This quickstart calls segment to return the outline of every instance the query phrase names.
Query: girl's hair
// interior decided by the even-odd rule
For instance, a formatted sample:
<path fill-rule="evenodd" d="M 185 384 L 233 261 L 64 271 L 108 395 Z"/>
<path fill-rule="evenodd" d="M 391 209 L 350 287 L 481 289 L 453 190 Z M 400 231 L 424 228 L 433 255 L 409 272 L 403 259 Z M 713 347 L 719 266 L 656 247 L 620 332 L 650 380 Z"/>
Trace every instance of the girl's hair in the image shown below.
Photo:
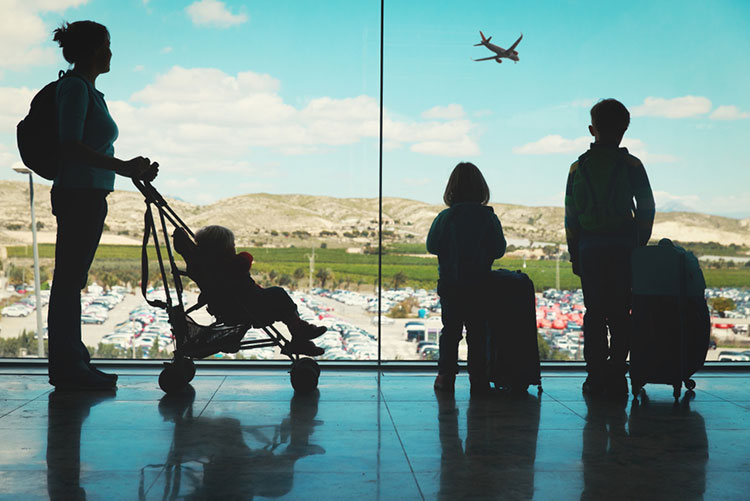
<path fill-rule="evenodd" d="M 110 39 L 110 35 L 106 27 L 101 24 L 88 20 L 86 21 L 79 21 L 72 23 L 63 22 L 61 26 L 54 30 L 53 41 L 56 41 L 63 50 L 63 56 L 65 60 L 72 64 L 83 62 L 92 57 L 95 51 Z"/>
<path fill-rule="evenodd" d="M 234 235 L 232 231 L 225 227 L 217 225 L 211 225 L 200 229 L 196 232 L 195 237 L 196 242 L 199 248 L 212 255 L 217 256 L 231 254 L 235 253 L 235 248 Z"/>
<path fill-rule="evenodd" d="M 443 197 L 444 203 L 450 207 L 457 203 L 466 202 L 477 202 L 485 205 L 489 202 L 490 194 L 489 188 L 480 170 L 473 164 L 469 162 L 462 162 L 457 165 L 452 172 L 449 178 Z"/>

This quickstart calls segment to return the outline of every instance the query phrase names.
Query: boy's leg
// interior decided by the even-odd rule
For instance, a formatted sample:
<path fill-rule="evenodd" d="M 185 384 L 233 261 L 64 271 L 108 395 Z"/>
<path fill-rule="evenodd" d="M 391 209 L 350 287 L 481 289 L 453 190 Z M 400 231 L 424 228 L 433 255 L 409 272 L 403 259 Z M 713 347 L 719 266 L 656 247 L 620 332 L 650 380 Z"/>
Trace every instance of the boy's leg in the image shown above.
<path fill-rule="evenodd" d="M 611 248 L 612 266 L 610 270 L 609 280 L 612 285 L 610 291 L 606 314 L 609 327 L 610 339 L 608 373 L 608 392 L 615 394 L 627 394 L 628 390 L 626 377 L 627 367 L 626 362 L 630 347 L 633 330 L 632 319 L 630 313 L 631 300 L 630 273 L 630 262 L 631 248 L 622 246 Z"/>
<path fill-rule="evenodd" d="M 581 281 L 586 309 L 584 317 L 584 355 L 588 375 L 587 382 L 595 394 L 602 390 L 608 354 L 606 314 L 606 296 L 609 290 L 608 275 L 607 271 L 609 266 L 606 248 L 583 240 L 580 246 L 580 259 Z"/>

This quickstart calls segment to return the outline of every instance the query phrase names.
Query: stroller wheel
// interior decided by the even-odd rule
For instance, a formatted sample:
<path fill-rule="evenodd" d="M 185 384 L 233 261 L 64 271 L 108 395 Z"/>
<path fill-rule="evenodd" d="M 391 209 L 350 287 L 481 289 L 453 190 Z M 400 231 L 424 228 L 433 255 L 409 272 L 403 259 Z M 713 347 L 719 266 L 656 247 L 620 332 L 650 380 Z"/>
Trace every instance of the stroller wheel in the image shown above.
<path fill-rule="evenodd" d="M 319 365 L 314 359 L 310 358 L 301 358 L 297 361 L 297 365 L 306 366 L 312 367 L 315 371 L 318 377 L 320 376 L 321 370 Z"/>
<path fill-rule="evenodd" d="M 299 361 L 293 364 L 290 373 L 291 384 L 295 391 L 301 393 L 309 393 L 313 391 L 317 388 L 319 370 L 315 361 L 311 359 L 300 359 Z M 308 360 L 311 362 L 306 362 Z"/>
<path fill-rule="evenodd" d="M 185 381 L 188 383 L 192 381 L 195 375 L 196 371 L 195 362 L 191 359 L 186 358 L 182 360 L 182 367 L 181 367 Z"/>
<path fill-rule="evenodd" d="M 185 375 L 176 364 L 168 363 L 159 375 L 159 386 L 165 393 L 169 394 L 178 392 L 186 386 L 189 381 L 185 379 Z"/>

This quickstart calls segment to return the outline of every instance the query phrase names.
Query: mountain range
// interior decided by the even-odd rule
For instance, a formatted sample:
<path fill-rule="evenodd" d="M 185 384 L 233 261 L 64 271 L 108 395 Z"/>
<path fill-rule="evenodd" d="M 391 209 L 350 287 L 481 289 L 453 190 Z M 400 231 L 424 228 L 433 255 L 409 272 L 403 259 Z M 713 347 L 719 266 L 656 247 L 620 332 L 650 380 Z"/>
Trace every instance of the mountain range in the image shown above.
<path fill-rule="evenodd" d="M 209 205 L 196 205 L 174 198 L 165 197 L 173 210 L 193 231 L 207 224 L 219 224 L 231 228 L 235 233 L 239 245 L 302 246 L 318 245 L 323 242 L 330 246 L 354 248 L 377 244 L 378 212 L 378 198 L 342 198 L 306 195 L 282 195 L 255 193 L 223 199 Z M 750 218 L 740 219 L 682 211 L 661 212 L 658 207 L 653 235 L 656 239 L 665 237 L 684 242 L 715 242 L 750 246 Z M 565 210 L 561 207 L 536 207 L 492 203 L 492 207 L 500 219 L 509 240 L 522 243 L 537 242 L 563 243 L 565 239 L 563 222 Z M 399 198 L 383 198 L 384 237 L 386 241 L 423 243 L 434 216 L 445 206 Z M 138 244 L 143 233 L 144 200 L 141 193 L 117 190 L 108 197 L 109 210 L 102 242 Z M 10 245 L 30 241 L 28 184 L 22 181 L 0 181 L 0 245 Z M 50 208 L 49 185 L 35 183 L 35 209 L 40 242 L 54 242 L 55 220 Z"/>

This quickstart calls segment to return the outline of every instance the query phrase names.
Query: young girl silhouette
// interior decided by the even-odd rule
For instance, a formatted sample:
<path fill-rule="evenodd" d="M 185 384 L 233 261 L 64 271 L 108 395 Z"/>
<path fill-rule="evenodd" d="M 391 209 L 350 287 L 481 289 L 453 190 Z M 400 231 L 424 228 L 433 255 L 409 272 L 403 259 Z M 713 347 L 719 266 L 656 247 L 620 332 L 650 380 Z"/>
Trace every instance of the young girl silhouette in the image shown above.
<path fill-rule="evenodd" d="M 439 213 L 433 222 L 426 241 L 427 251 L 438 256 L 439 269 L 438 292 L 441 302 L 443 327 L 439 343 L 438 375 L 434 385 L 437 391 L 454 392 L 455 377 L 458 372 L 458 346 L 465 326 L 467 331 L 468 365 L 472 395 L 489 392 L 489 383 L 487 375 L 487 312 L 490 306 L 483 300 L 493 260 L 503 256 L 506 246 L 501 224 L 491 207 L 487 206 L 489 199 L 489 189 L 481 172 L 474 164 L 466 162 L 457 164 L 450 176 L 443 197 L 448 208 Z"/>

